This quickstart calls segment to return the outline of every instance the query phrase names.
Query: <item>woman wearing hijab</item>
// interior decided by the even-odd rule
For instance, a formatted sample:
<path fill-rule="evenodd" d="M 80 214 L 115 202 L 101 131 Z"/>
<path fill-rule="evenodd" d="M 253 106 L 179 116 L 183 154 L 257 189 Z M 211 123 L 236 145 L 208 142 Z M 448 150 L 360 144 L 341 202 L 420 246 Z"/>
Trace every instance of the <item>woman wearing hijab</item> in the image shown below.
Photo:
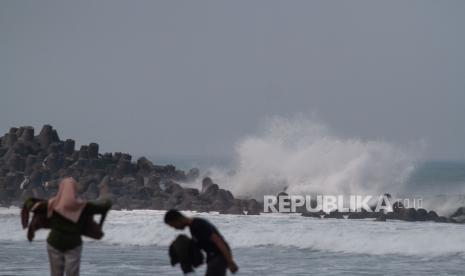
<path fill-rule="evenodd" d="M 51 229 L 47 241 L 47 247 L 50 264 L 51 276 L 79 276 L 80 262 L 82 250 L 82 240 L 81 236 L 84 230 L 85 222 L 86 217 L 98 214 L 106 214 L 111 207 L 111 202 L 108 201 L 102 204 L 91 203 L 78 198 L 78 184 L 74 178 L 70 177 L 64 179 L 60 182 L 58 194 L 46 202 L 32 207 L 33 210 L 46 212 L 49 220 Z"/>

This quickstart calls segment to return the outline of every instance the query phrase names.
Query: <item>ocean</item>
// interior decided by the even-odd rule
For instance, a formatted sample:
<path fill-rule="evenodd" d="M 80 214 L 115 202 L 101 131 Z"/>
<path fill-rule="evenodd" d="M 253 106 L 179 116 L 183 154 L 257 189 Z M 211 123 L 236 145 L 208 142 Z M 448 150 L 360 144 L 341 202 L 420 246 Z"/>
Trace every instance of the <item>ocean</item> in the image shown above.
<path fill-rule="evenodd" d="M 230 244 L 240 269 L 239 275 L 462 275 L 465 261 L 465 244 L 464 225 L 427 222 L 403 222 L 399 221 L 377 222 L 370 220 L 353 220 L 319 219 L 303 217 L 296 214 L 264 214 L 257 216 L 223 215 L 212 213 L 201 213 L 185 212 L 189 215 L 206 218 L 216 225 Z M 170 267 L 167 248 L 172 240 L 183 231 L 176 231 L 163 224 L 163 211 L 143 210 L 134 211 L 111 211 L 105 225 L 105 237 L 100 241 L 85 240 L 81 268 L 81 275 L 182 275 L 179 267 Z M 20 227 L 19 208 L 0 208 L 0 275 L 48 275 L 48 262 L 45 242 L 47 231 L 42 229 L 31 244 L 26 239 L 26 233 Z M 204 267 L 202 267 L 193 275 L 203 275 Z"/>

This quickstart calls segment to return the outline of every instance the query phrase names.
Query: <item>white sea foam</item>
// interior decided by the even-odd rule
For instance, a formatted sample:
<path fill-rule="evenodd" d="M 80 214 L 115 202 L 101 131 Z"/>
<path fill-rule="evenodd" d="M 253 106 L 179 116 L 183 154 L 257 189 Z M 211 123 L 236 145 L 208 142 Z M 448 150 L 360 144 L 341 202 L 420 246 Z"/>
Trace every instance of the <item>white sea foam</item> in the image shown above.
<path fill-rule="evenodd" d="M 207 218 L 215 224 L 230 243 L 233 248 L 243 248 L 264 246 L 279 247 L 291 247 L 314 250 L 358 254 L 371 254 L 376 255 L 395 254 L 428 257 L 454 255 L 465 256 L 465 244 L 464 225 L 434 223 L 430 222 L 413 223 L 392 221 L 384 222 L 326 219 L 322 220 L 302 217 L 297 215 L 269 214 L 258 216 L 245 216 L 187 213 L 191 215 L 197 215 Z M 163 222 L 163 212 L 159 211 L 139 210 L 137 211 L 111 211 L 105 226 L 106 237 L 100 242 L 120 245 L 161 246 L 168 246 L 179 232 L 167 227 Z M 15 208 L 8 209 L 0 207 L 0 240 L 7 241 L 26 241 L 26 233 L 20 228 L 19 209 Z M 43 230 L 38 233 L 37 240 L 45 240 L 47 231 Z"/>
<path fill-rule="evenodd" d="M 406 180 L 414 168 L 422 150 L 422 145 L 415 145 L 411 147 L 404 147 L 379 140 L 366 140 L 337 136 L 325 126 L 302 117 L 289 119 L 277 117 L 269 120 L 261 133 L 246 137 L 239 142 L 236 149 L 236 164 L 231 175 L 221 170 L 211 169 L 211 175 L 215 181 L 228 189 L 232 190 L 235 195 L 260 198 L 266 194 L 275 194 L 284 190 L 293 194 L 327 193 L 332 194 L 376 194 L 388 192 L 394 194 L 402 191 Z"/>

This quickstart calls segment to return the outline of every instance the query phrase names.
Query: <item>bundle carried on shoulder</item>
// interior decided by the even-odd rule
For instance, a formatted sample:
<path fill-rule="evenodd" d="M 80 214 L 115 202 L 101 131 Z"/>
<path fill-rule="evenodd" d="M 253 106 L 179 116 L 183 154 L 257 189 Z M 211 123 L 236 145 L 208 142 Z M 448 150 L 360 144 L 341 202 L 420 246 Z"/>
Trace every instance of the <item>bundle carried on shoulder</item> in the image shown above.
<path fill-rule="evenodd" d="M 29 241 L 33 240 L 35 236 L 35 232 L 40 229 L 50 229 L 51 225 L 50 226 L 51 219 L 47 215 L 47 209 L 48 201 L 44 199 L 34 198 L 28 198 L 24 203 L 21 212 L 21 221 L 23 229 L 28 229 L 27 233 L 27 237 Z M 83 235 L 93 239 L 100 240 L 104 236 L 104 232 L 102 230 L 103 224 L 106 217 L 106 213 L 101 216 L 99 223 L 95 222 L 93 216 L 82 214 L 86 217 L 83 217 L 84 222 Z M 30 213 L 32 213 L 32 219 L 30 219 Z"/>

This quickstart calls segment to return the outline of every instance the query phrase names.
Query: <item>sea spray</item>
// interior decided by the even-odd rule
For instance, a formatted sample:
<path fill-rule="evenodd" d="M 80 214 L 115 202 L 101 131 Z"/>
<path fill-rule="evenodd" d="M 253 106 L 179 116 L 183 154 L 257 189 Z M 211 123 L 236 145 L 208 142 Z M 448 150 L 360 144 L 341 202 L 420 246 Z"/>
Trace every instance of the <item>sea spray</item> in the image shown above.
<path fill-rule="evenodd" d="M 266 194 L 276 194 L 281 191 L 285 191 L 291 194 L 323 194 L 327 193 L 336 194 L 380 194 L 388 192 L 394 194 L 402 191 L 409 175 L 414 169 L 422 150 L 421 146 L 405 147 L 379 140 L 364 140 L 357 138 L 348 138 L 336 135 L 327 127 L 321 123 L 300 116 L 292 119 L 277 117 L 273 117 L 265 123 L 264 130 L 256 134 L 245 137 L 238 143 L 236 149 L 235 166 L 232 173 L 226 173 L 222 170 L 210 170 L 213 179 L 239 196 L 260 198 Z"/>

